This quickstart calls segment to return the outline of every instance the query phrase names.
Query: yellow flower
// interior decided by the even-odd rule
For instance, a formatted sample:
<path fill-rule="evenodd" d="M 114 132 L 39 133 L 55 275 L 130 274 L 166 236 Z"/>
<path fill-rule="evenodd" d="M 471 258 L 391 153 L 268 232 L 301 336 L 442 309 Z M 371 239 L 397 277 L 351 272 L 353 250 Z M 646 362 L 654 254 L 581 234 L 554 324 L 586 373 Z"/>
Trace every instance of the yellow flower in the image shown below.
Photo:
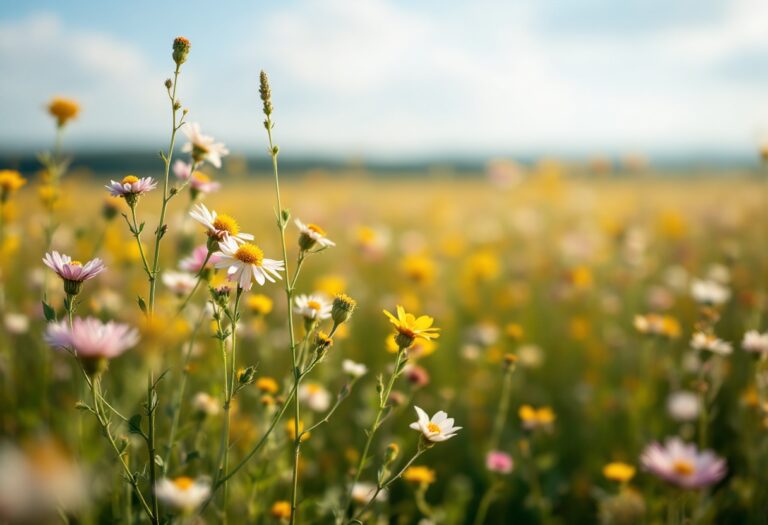
<path fill-rule="evenodd" d="M 27 182 L 18 171 L 12 170 L 0 170 L 0 200 L 5 201 L 13 193 L 23 186 Z"/>
<path fill-rule="evenodd" d="M 69 120 L 76 118 L 80 110 L 79 104 L 74 100 L 61 97 L 54 97 L 49 104 L 47 109 L 50 114 L 57 119 L 57 125 L 60 127 L 64 126 Z"/>
<path fill-rule="evenodd" d="M 403 271 L 407 278 L 418 284 L 428 284 L 433 281 L 436 271 L 434 261 L 427 256 L 411 255 L 404 258 L 402 265 Z"/>
<path fill-rule="evenodd" d="M 273 308 L 273 300 L 269 296 L 262 294 L 253 294 L 247 296 L 246 303 L 248 308 L 255 314 L 264 316 L 270 313 Z"/>
<path fill-rule="evenodd" d="M 279 386 L 276 380 L 271 377 L 264 376 L 266 377 L 261 377 L 256 380 L 255 384 L 258 389 L 262 391 L 270 394 L 274 394 L 278 392 Z"/>
<path fill-rule="evenodd" d="M 291 513 L 291 506 L 290 502 L 286 501 L 276 501 L 272 506 L 270 510 L 271 515 L 276 518 L 285 520 L 290 519 Z"/>
<path fill-rule="evenodd" d="M 467 259 L 464 268 L 464 275 L 472 281 L 489 281 L 497 277 L 500 272 L 500 265 L 498 257 L 493 252 L 486 250 L 474 254 Z"/>
<path fill-rule="evenodd" d="M 396 342 L 400 348 L 407 348 L 411 346 L 416 338 L 420 339 L 429 340 L 439 337 L 439 328 L 432 327 L 434 321 L 432 317 L 425 315 L 418 317 L 406 312 L 402 306 L 397 305 L 397 317 L 385 310 L 383 311 L 395 328 L 398 333 Z"/>
<path fill-rule="evenodd" d="M 620 462 L 613 462 L 604 466 L 603 470 L 603 474 L 607 479 L 623 483 L 630 481 L 634 477 L 636 470 L 634 466 Z"/>
<path fill-rule="evenodd" d="M 342 277 L 338 275 L 328 275 L 315 280 L 315 290 L 332 297 L 344 292 L 347 286 L 346 280 Z"/>
<path fill-rule="evenodd" d="M 508 323 L 505 327 L 504 331 L 508 337 L 514 340 L 518 341 L 522 339 L 524 334 L 524 329 L 520 324 L 516 323 Z"/>
<path fill-rule="evenodd" d="M 434 470 L 431 469 L 425 466 L 410 466 L 403 474 L 403 479 L 406 481 L 421 485 L 428 485 L 434 482 L 436 478 Z"/>
<path fill-rule="evenodd" d="M 519 410 L 518 414 L 525 428 L 531 430 L 550 426 L 554 421 L 556 417 L 553 410 L 547 406 L 541 407 L 537 409 L 529 405 L 522 405 Z"/>
<path fill-rule="evenodd" d="M 292 419 L 285 423 L 285 429 L 288 436 L 291 441 L 296 441 L 296 436 L 295 419 Z M 309 432 L 303 433 L 304 425 L 303 421 L 299 421 L 298 429 L 301 436 L 301 442 L 306 441 L 310 436 Z"/>
<path fill-rule="evenodd" d="M 44 208 L 48 210 L 53 210 L 58 202 L 59 197 L 57 189 L 54 185 L 45 184 L 38 187 L 38 194 L 40 201 Z"/>

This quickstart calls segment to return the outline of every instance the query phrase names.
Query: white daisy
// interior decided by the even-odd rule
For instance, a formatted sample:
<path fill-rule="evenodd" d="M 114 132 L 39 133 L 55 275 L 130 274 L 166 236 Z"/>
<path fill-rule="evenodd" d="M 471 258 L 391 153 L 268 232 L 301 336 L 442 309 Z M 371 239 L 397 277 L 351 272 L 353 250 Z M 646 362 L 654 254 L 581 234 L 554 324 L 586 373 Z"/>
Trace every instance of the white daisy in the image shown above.
<path fill-rule="evenodd" d="M 345 373 L 354 378 L 359 378 L 366 374 L 368 370 L 365 364 L 355 362 L 349 359 L 344 359 L 342 362 L 342 369 Z"/>
<path fill-rule="evenodd" d="M 295 303 L 294 312 L 309 320 L 324 320 L 331 317 L 332 305 L 329 301 L 319 294 L 306 295 L 302 294 L 295 298 Z"/>
<path fill-rule="evenodd" d="M 238 243 L 255 239 L 253 235 L 240 232 L 239 226 L 235 219 L 230 216 L 223 214 L 218 214 L 213 210 L 209 210 L 204 204 L 198 203 L 190 212 L 190 216 L 205 227 L 206 227 L 208 236 L 219 241 L 225 238 L 231 238 Z"/>
<path fill-rule="evenodd" d="M 717 306 L 722 305 L 730 299 L 731 293 L 727 287 L 720 283 L 713 280 L 708 280 L 694 279 L 691 285 L 691 293 L 695 301 L 701 304 Z"/>
<path fill-rule="evenodd" d="M 215 264 L 216 268 L 227 268 L 228 280 L 237 282 L 239 287 L 249 291 L 252 285 L 252 279 L 262 286 L 266 281 L 275 282 L 275 278 L 282 279 L 279 272 L 284 271 L 284 262 L 265 258 L 263 252 L 258 246 L 248 243 L 240 244 L 228 236 L 218 243 L 220 251 L 215 254 L 221 259 Z"/>
<path fill-rule="evenodd" d="M 742 347 L 745 351 L 764 354 L 768 353 L 768 332 L 761 333 L 756 330 L 751 330 L 745 333 L 742 343 Z"/>
<path fill-rule="evenodd" d="M 314 224 L 305 224 L 297 218 L 294 222 L 300 231 L 299 245 L 302 250 L 307 250 L 318 244 L 323 248 L 335 246 L 335 243 L 326 237 L 326 232 L 320 227 Z"/>
<path fill-rule="evenodd" d="M 197 480 L 184 476 L 172 480 L 165 478 L 161 479 L 156 485 L 155 492 L 158 498 L 168 505 L 187 513 L 194 511 L 200 505 L 201 505 L 210 494 L 211 488 L 209 483 L 199 479 Z"/>
<path fill-rule="evenodd" d="M 426 439 L 432 442 L 438 442 L 445 441 L 456 435 L 454 434 L 463 427 L 454 427 L 454 418 L 448 418 L 447 412 L 442 411 L 438 411 L 431 419 L 426 412 L 416 405 L 415 409 L 418 415 L 418 421 L 410 424 L 410 428 L 421 432 Z"/>
<path fill-rule="evenodd" d="M 206 161 L 217 168 L 221 168 L 221 158 L 230 152 L 223 143 L 215 143 L 213 137 L 201 134 L 199 123 L 192 123 L 184 128 L 184 132 L 189 140 L 189 142 L 183 146 L 182 151 L 190 153 L 196 162 Z"/>
<path fill-rule="evenodd" d="M 701 332 L 697 332 L 693 334 L 691 342 L 691 347 L 697 350 L 706 350 L 721 355 L 727 355 L 731 354 L 733 350 L 731 344 L 716 337 L 716 336 Z"/>
<path fill-rule="evenodd" d="M 196 286 L 197 280 L 195 276 L 187 272 L 165 271 L 162 275 L 162 282 L 174 293 L 180 296 L 187 294 Z"/>
<path fill-rule="evenodd" d="M 311 410 L 318 412 L 325 412 L 330 407 L 331 401 L 331 394 L 321 385 L 317 383 L 305 383 L 307 384 L 302 384 L 299 390 L 299 397 L 302 402 L 306 403 Z"/>

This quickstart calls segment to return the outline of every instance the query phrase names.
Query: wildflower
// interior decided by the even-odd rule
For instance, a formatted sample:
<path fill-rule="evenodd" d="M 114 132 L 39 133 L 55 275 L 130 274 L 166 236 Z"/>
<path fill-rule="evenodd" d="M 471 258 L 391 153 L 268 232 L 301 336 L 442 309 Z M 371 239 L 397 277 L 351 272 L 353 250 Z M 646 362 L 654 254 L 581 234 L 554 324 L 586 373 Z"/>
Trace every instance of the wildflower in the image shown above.
<path fill-rule="evenodd" d="M 679 322 L 673 317 L 666 315 L 649 314 L 645 315 L 637 315 L 634 319 L 634 326 L 637 331 L 643 334 L 657 335 L 670 338 L 676 338 L 680 336 L 681 330 Z"/>
<path fill-rule="evenodd" d="M 629 481 L 634 477 L 636 470 L 634 466 L 620 462 L 613 462 L 604 466 L 603 471 L 603 476 L 610 480 L 625 483 Z"/>
<path fill-rule="evenodd" d="M 79 261 L 73 261 L 70 256 L 53 251 L 46 254 L 43 260 L 44 264 L 54 271 L 63 279 L 65 292 L 69 295 L 77 295 L 80 291 L 83 282 L 91 279 L 106 269 L 103 263 L 99 257 L 89 261 L 84 265 Z"/>
<path fill-rule="evenodd" d="M 29 319 L 25 314 L 9 312 L 4 315 L 4 325 L 8 333 L 19 335 L 27 332 L 29 327 Z"/>
<path fill-rule="evenodd" d="M 206 245 L 200 245 L 193 249 L 192 253 L 187 257 L 180 261 L 179 266 L 181 270 L 195 274 L 199 273 L 204 269 L 212 269 L 219 258 L 212 252 L 209 257 L 209 251 Z"/>
<path fill-rule="evenodd" d="M 290 502 L 281 500 L 276 502 L 271 506 L 270 513 L 272 517 L 277 518 L 282 520 L 286 520 L 290 519 L 292 511 Z"/>
<path fill-rule="evenodd" d="M 514 463 L 512 457 L 508 454 L 504 452 L 496 450 L 491 450 L 486 456 L 486 468 L 491 472 L 502 474 L 509 474 L 514 469 Z"/>
<path fill-rule="evenodd" d="M 289 438 L 292 442 L 296 440 L 296 436 L 295 419 L 291 419 L 285 423 L 285 428 Z M 304 426 L 304 422 L 299 420 L 298 431 L 302 442 L 310 438 L 310 432 L 303 432 Z"/>
<path fill-rule="evenodd" d="M 380 491 L 376 495 L 376 486 L 372 483 L 366 482 L 358 482 L 353 485 L 351 492 L 352 499 L 359 504 L 367 504 L 375 495 L 375 501 L 387 501 L 387 495 L 386 491 Z"/>
<path fill-rule="evenodd" d="M 551 408 L 546 406 L 537 409 L 529 405 L 522 405 L 519 410 L 518 414 L 522 422 L 525 429 L 530 430 L 534 430 L 540 428 L 549 428 L 554 421 L 556 416 Z"/>
<path fill-rule="evenodd" d="M 746 332 L 742 341 L 742 347 L 745 351 L 750 352 L 764 354 L 768 354 L 768 332 L 761 333 L 756 330 L 751 330 Z"/>
<path fill-rule="evenodd" d="M 403 271 L 407 278 L 419 284 L 428 284 L 433 281 L 436 270 L 434 261 L 429 257 L 417 255 L 411 255 L 404 258 L 402 265 Z"/>
<path fill-rule="evenodd" d="M 255 383 L 256 387 L 263 392 L 271 394 L 276 394 L 279 390 L 279 386 L 276 380 L 271 377 L 264 376 L 257 379 Z"/>
<path fill-rule="evenodd" d="M 193 290 L 196 285 L 197 281 L 194 275 L 186 272 L 166 271 L 162 273 L 162 281 L 173 293 L 179 296 L 184 296 Z"/>
<path fill-rule="evenodd" d="M 157 183 L 152 177 L 145 177 L 140 179 L 133 175 L 128 175 L 119 182 L 111 180 L 109 185 L 104 186 L 109 190 L 111 196 L 124 198 L 129 206 L 133 207 L 136 203 L 141 195 L 153 190 L 157 187 Z"/>
<path fill-rule="evenodd" d="M 188 55 L 191 48 L 191 44 L 189 40 L 183 37 L 176 37 L 173 42 L 173 50 L 172 57 L 175 63 L 180 66 L 182 64 L 187 60 Z"/>
<path fill-rule="evenodd" d="M 299 399 L 307 404 L 311 410 L 318 412 L 324 412 L 330 407 L 331 399 L 331 394 L 321 385 L 317 383 L 306 383 L 301 385 L 299 392 Z"/>
<path fill-rule="evenodd" d="M 189 214 L 192 218 L 207 228 L 207 235 L 212 239 L 216 241 L 221 241 L 227 238 L 231 238 L 236 242 L 240 243 L 254 239 L 253 235 L 240 232 L 239 226 L 235 219 L 228 215 L 222 214 L 217 214 L 216 211 L 210 210 L 203 204 L 197 204 Z"/>
<path fill-rule="evenodd" d="M 409 365 L 406 369 L 405 374 L 407 381 L 415 388 L 421 388 L 429 384 L 430 380 L 429 374 L 425 368 L 417 365 Z"/>
<path fill-rule="evenodd" d="M 306 320 L 312 321 L 319 320 L 323 320 L 331 318 L 332 304 L 326 300 L 323 296 L 317 294 L 307 295 L 302 294 L 295 298 L 294 312 L 300 315 Z"/>
<path fill-rule="evenodd" d="M 183 146 L 182 151 L 191 153 L 193 159 L 196 163 L 206 161 L 217 168 L 221 168 L 221 158 L 230 153 L 223 143 L 215 143 L 213 137 L 201 134 L 199 123 L 192 123 L 184 128 L 184 132 L 188 138 L 189 142 Z"/>
<path fill-rule="evenodd" d="M 720 283 L 713 280 L 708 280 L 694 279 L 691 285 L 691 293 L 695 301 L 703 305 L 716 306 L 722 305 L 729 300 L 731 293 L 729 289 Z"/>
<path fill-rule="evenodd" d="M 200 195 L 208 194 L 220 190 L 221 184 L 212 180 L 205 174 L 199 171 L 195 171 L 191 176 L 190 181 L 190 186 L 192 198 L 194 200 Z"/>
<path fill-rule="evenodd" d="M 432 317 L 424 315 L 417 318 L 412 314 L 406 313 L 403 307 L 399 305 L 397 307 L 397 317 L 384 309 L 384 313 L 395 327 L 397 332 L 396 341 L 400 349 L 405 349 L 410 347 L 417 338 L 428 340 L 439 337 L 439 328 L 432 327 L 434 321 Z"/>
<path fill-rule="evenodd" d="M 342 369 L 345 373 L 351 377 L 358 378 L 366 374 L 368 370 L 366 366 L 361 363 L 357 363 L 349 359 L 344 359 L 342 362 Z"/>
<path fill-rule="evenodd" d="M 672 419 L 679 422 L 687 422 L 695 420 L 698 416 L 700 411 L 700 403 L 699 396 L 693 392 L 687 391 L 678 391 L 670 394 L 667 400 L 667 411 Z"/>
<path fill-rule="evenodd" d="M 302 251 L 306 251 L 319 244 L 322 248 L 324 248 L 335 246 L 335 243 L 326 237 L 326 232 L 320 227 L 314 224 L 305 224 L 297 218 L 294 222 L 300 231 L 299 241 L 299 246 Z"/>
<path fill-rule="evenodd" d="M 205 392 L 199 392 L 192 398 L 192 408 L 199 414 L 207 416 L 216 416 L 220 411 L 220 403 L 212 396 Z"/>
<path fill-rule="evenodd" d="M 273 305 L 273 301 L 269 296 L 262 294 L 252 294 L 247 297 L 246 304 L 253 314 L 264 316 L 268 314 L 272 311 Z"/>
<path fill-rule="evenodd" d="M 166 504 L 180 510 L 186 514 L 193 512 L 197 507 L 203 503 L 210 494 L 211 488 L 209 483 L 201 479 L 195 480 L 189 477 L 183 476 L 171 480 L 167 478 L 161 479 L 157 484 L 155 490 L 157 497 Z"/>
<path fill-rule="evenodd" d="M 667 438 L 663 446 L 657 442 L 653 442 L 646 447 L 641 457 L 641 463 L 644 468 L 656 476 L 673 484 L 686 489 L 697 489 L 715 484 L 725 476 L 727 470 L 725 461 L 717 456 L 710 449 L 700 452 L 694 444 L 687 444 L 677 437 Z"/>
<path fill-rule="evenodd" d="M 48 112 L 57 120 L 57 127 L 63 127 L 70 120 L 76 118 L 80 110 L 79 104 L 75 100 L 62 97 L 54 97 L 50 102 L 47 107 Z"/>
<path fill-rule="evenodd" d="M 334 343 L 330 336 L 323 331 L 322 330 L 318 330 L 315 336 L 314 347 L 315 350 L 318 354 L 318 359 L 322 359 L 325 354 L 330 346 Z"/>
<path fill-rule="evenodd" d="M 388 444 L 386 449 L 384 461 L 385 465 L 389 465 L 394 462 L 397 458 L 399 454 L 400 450 L 399 446 L 395 442 Z"/>
<path fill-rule="evenodd" d="M 92 375 L 105 370 L 108 360 L 117 357 L 138 342 L 138 332 L 126 324 L 116 323 L 111 321 L 104 323 L 98 319 L 91 317 L 86 318 L 75 318 L 71 329 L 65 321 L 48 324 L 44 337 L 45 341 L 51 346 L 61 348 L 70 348 L 74 351 L 88 373 Z"/>
<path fill-rule="evenodd" d="M 402 476 L 405 481 L 420 485 L 423 487 L 427 486 L 435 482 L 436 478 L 435 471 L 425 466 L 411 466 L 406 469 Z"/>
<path fill-rule="evenodd" d="M 343 293 L 339 293 L 335 297 L 332 304 L 331 316 L 335 325 L 340 325 L 349 320 L 355 309 L 357 304 L 355 300 Z"/>
<path fill-rule="evenodd" d="M 697 332 L 692 335 L 691 346 L 697 350 L 706 350 L 719 355 L 727 355 L 731 354 L 733 350 L 731 344 L 720 339 L 713 335 L 701 332 Z"/>
<path fill-rule="evenodd" d="M 448 418 L 447 412 L 442 411 L 438 411 L 431 419 L 426 412 L 416 405 L 415 409 L 418 415 L 418 421 L 410 424 L 410 428 L 421 432 L 424 438 L 431 442 L 440 442 L 445 441 L 456 435 L 456 432 L 462 428 L 454 426 L 454 418 Z"/>
<path fill-rule="evenodd" d="M 228 279 L 233 282 L 237 282 L 239 287 L 245 290 L 251 290 L 252 280 L 256 280 L 259 285 L 264 285 L 266 281 L 273 282 L 277 279 L 282 279 L 279 272 L 284 271 L 284 262 L 265 258 L 263 252 L 258 246 L 248 243 L 238 243 L 233 238 L 227 237 L 218 243 L 220 251 L 215 254 L 221 259 L 215 264 L 216 268 L 227 268 Z"/>
<path fill-rule="evenodd" d="M 27 181 L 21 175 L 18 171 L 12 170 L 0 170 L 0 203 L 6 202 L 10 196 L 20 188 L 25 185 Z"/>
<path fill-rule="evenodd" d="M 188 181 L 192 173 L 192 165 L 181 160 L 176 160 L 172 166 L 172 170 L 177 179 L 184 181 Z"/>

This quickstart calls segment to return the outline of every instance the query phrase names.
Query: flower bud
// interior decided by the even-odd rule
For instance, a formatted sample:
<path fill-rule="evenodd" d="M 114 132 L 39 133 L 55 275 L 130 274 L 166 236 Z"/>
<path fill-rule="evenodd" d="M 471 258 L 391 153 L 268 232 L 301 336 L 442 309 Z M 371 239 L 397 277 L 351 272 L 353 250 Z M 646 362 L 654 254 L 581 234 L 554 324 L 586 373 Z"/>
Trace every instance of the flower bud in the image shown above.
<path fill-rule="evenodd" d="M 333 302 L 331 316 L 335 325 L 339 325 L 349 320 L 356 307 L 357 302 L 347 295 L 342 293 L 336 295 Z"/>
<path fill-rule="evenodd" d="M 186 62 L 191 46 L 191 44 L 189 40 L 183 37 L 177 37 L 173 43 L 173 51 L 172 56 L 174 61 L 178 66 Z"/>
<path fill-rule="evenodd" d="M 269 79 L 265 71 L 262 70 L 260 73 L 260 86 L 259 90 L 261 99 L 263 103 L 263 111 L 266 116 L 270 117 L 273 111 L 273 108 L 271 98 L 271 89 L 269 83 Z"/>

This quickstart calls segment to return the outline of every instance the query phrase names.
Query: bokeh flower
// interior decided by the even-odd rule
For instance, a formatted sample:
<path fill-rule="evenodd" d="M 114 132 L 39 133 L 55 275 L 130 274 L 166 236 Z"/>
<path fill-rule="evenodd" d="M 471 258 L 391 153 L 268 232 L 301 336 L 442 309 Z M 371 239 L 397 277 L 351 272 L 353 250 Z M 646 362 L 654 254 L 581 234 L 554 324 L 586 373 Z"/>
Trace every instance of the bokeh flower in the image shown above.
<path fill-rule="evenodd" d="M 158 498 L 165 504 L 182 511 L 183 513 L 188 514 L 192 512 L 205 501 L 210 494 L 211 490 L 210 482 L 200 479 L 196 480 L 186 476 L 182 476 L 171 480 L 167 478 L 163 478 L 158 482 L 155 490 Z"/>
<path fill-rule="evenodd" d="M 667 438 L 665 445 L 655 442 L 648 445 L 643 452 L 640 459 L 643 468 L 660 478 L 666 481 L 685 489 L 697 489 L 715 484 L 725 477 L 727 470 L 725 461 L 710 450 L 700 452 L 695 444 L 687 444 L 678 437 Z"/>
<path fill-rule="evenodd" d="M 80 107 L 77 101 L 63 97 L 54 97 L 49 103 L 47 107 L 48 113 L 56 119 L 58 127 L 63 127 L 71 120 L 76 118 L 80 111 Z"/>
<path fill-rule="evenodd" d="M 299 241 L 300 248 L 305 251 L 310 249 L 316 245 L 318 245 L 324 248 L 331 247 L 336 245 L 334 242 L 327 238 L 325 230 L 314 224 L 305 224 L 297 218 L 294 222 L 300 232 Z"/>
<path fill-rule="evenodd" d="M 213 137 L 202 134 L 198 123 L 191 123 L 182 128 L 189 141 L 188 143 L 183 146 L 182 151 L 190 153 L 195 162 L 201 162 L 206 161 L 217 168 L 221 167 L 221 158 L 230 152 L 223 143 L 216 143 Z"/>
<path fill-rule="evenodd" d="M 86 318 L 74 318 L 71 329 L 66 321 L 62 321 L 51 323 L 47 326 L 44 336 L 45 340 L 50 346 L 65 349 L 72 349 L 88 373 L 93 374 L 103 371 L 106 367 L 107 361 L 120 355 L 138 342 L 139 338 L 137 330 L 128 325 L 111 321 L 105 322 L 92 317 Z"/>
<path fill-rule="evenodd" d="M 501 474 L 507 474 L 513 471 L 514 465 L 513 458 L 508 453 L 496 450 L 492 450 L 487 453 L 486 458 L 486 467 L 488 471 Z"/>

